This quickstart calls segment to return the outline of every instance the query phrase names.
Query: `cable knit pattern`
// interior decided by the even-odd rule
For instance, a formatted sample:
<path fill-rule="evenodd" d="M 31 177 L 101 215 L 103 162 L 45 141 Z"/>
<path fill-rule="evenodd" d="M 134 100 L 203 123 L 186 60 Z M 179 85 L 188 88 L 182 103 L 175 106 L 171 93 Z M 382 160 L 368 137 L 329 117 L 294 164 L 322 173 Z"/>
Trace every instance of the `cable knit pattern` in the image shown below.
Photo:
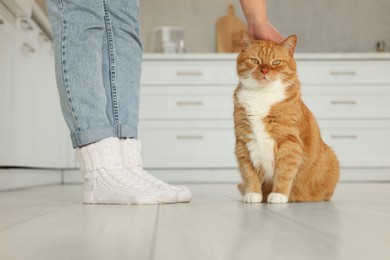
<path fill-rule="evenodd" d="M 79 162 L 81 171 L 84 175 L 84 193 L 83 202 L 89 204 L 147 204 L 172 203 L 177 201 L 177 195 L 160 188 L 152 183 L 148 182 L 134 174 L 128 174 L 125 166 L 123 160 L 120 142 L 118 138 L 108 138 L 75 150 Z"/>
<path fill-rule="evenodd" d="M 139 140 L 131 139 L 121 139 L 120 142 L 121 144 L 122 152 L 124 159 L 124 163 L 126 167 L 126 168 L 139 167 L 143 167 L 143 163 L 142 159 L 141 152 L 140 153 L 142 147 L 141 143 Z"/>
<path fill-rule="evenodd" d="M 80 165 L 80 170 L 83 172 L 87 172 L 92 171 L 109 166 L 112 167 L 121 167 L 123 163 L 122 160 L 121 149 L 114 149 L 120 145 L 119 138 L 107 138 L 100 141 L 83 147 L 76 150 L 77 157 Z"/>
<path fill-rule="evenodd" d="M 174 186 L 164 182 L 158 179 L 143 169 L 143 163 L 141 153 L 141 148 L 142 146 L 140 140 L 130 139 L 121 139 L 120 141 L 125 165 L 130 175 L 134 174 L 143 179 L 147 182 L 157 186 L 162 189 L 170 190 L 176 193 L 177 197 L 177 202 L 189 202 L 193 196 L 191 192 L 187 187 L 183 186 Z"/>

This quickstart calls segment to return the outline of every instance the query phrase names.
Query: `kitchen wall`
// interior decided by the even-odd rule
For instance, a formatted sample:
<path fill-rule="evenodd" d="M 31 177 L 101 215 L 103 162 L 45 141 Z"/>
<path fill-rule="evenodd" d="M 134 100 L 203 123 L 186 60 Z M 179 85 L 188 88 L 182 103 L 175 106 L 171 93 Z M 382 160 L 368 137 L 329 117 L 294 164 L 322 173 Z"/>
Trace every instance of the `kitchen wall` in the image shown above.
<path fill-rule="evenodd" d="M 292 0 L 268 0 L 268 14 L 271 21 L 283 35 L 297 34 L 299 39 L 298 52 L 369 52 L 376 51 L 376 42 L 385 41 L 386 51 L 390 51 L 390 0 Z M 141 0 L 142 39 L 144 43 L 144 47 L 147 52 L 152 50 L 152 36 L 154 27 L 164 25 L 180 26 L 186 28 L 186 46 L 187 52 L 215 52 L 215 24 L 218 18 L 225 15 L 228 3 L 234 3 L 237 16 L 246 21 L 240 7 L 239 1 L 215 0 Z"/>

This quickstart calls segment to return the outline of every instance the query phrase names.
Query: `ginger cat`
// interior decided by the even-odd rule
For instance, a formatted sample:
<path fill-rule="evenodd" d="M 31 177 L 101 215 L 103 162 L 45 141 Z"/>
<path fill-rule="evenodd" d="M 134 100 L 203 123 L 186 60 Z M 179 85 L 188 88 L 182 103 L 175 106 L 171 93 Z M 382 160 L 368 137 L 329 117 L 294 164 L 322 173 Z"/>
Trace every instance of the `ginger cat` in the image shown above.
<path fill-rule="evenodd" d="M 279 44 L 269 41 L 258 41 L 253 39 L 247 33 L 243 31 L 241 42 L 241 51 L 237 60 L 237 71 L 239 78 L 239 84 L 234 93 L 234 118 L 236 142 L 235 151 L 243 181 L 238 186 L 245 203 L 280 203 L 304 201 L 320 201 L 329 200 L 332 196 L 339 178 L 339 163 L 335 154 L 329 146 L 324 143 L 321 137 L 319 128 L 313 115 L 303 102 L 301 98 L 300 85 L 296 71 L 296 63 L 293 57 L 297 40 L 295 34 L 289 37 Z"/>

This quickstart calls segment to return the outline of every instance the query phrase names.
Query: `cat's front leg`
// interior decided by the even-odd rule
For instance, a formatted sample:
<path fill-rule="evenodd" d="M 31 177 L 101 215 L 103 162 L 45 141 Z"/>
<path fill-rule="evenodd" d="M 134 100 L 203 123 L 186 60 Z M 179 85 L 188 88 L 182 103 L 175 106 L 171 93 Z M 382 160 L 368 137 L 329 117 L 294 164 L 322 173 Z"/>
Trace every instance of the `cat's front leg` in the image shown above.
<path fill-rule="evenodd" d="M 267 202 L 276 204 L 287 203 L 289 199 L 290 192 L 296 175 L 299 167 L 302 163 L 302 150 L 299 144 L 289 141 L 280 146 L 276 153 L 275 160 L 275 166 L 274 182 L 272 192 L 268 195 Z"/>
<path fill-rule="evenodd" d="M 248 203 L 262 203 L 261 181 L 257 172 L 253 165 L 251 159 L 250 161 L 249 153 L 246 148 L 245 144 L 237 141 L 236 146 L 236 154 L 239 166 L 239 168 L 242 178 L 242 183 L 238 184 L 238 188 L 240 192 L 243 197 L 243 202 Z"/>
<path fill-rule="evenodd" d="M 239 164 L 243 182 L 237 185 L 240 192 L 243 196 L 243 201 L 246 203 L 261 203 L 262 199 L 261 184 L 259 177 L 255 169 L 250 161 L 241 161 Z"/>

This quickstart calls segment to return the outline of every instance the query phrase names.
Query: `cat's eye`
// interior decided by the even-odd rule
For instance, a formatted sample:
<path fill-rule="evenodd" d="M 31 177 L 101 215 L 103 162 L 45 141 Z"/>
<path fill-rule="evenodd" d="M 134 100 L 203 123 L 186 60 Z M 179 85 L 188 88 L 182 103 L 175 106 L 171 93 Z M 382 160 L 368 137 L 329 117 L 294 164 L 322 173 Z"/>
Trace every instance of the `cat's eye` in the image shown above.
<path fill-rule="evenodd" d="M 260 61 L 259 60 L 255 58 L 252 58 L 250 59 L 251 63 L 256 64 L 260 64 Z"/>
<path fill-rule="evenodd" d="M 281 60 L 274 60 L 272 63 L 272 65 L 276 65 L 274 66 L 279 65 L 281 64 Z"/>

